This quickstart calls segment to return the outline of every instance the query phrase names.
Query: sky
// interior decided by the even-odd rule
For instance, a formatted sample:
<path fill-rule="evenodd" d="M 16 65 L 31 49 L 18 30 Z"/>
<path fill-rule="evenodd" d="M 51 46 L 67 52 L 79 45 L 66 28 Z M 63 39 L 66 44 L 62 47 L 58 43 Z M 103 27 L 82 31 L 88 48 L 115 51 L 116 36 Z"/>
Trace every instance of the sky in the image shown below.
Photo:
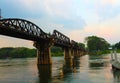
<path fill-rule="evenodd" d="M 54 29 L 55 29 L 59 31 L 67 36 L 72 40 L 74 40 L 78 42 L 84 42 L 85 37 L 91 36 L 93 35 L 104 38 L 107 41 L 111 44 L 114 44 L 120 41 L 120 0 L 0 0 L 0 7 L 2 11 L 2 17 L 5 18 L 20 18 L 28 20 L 34 23 L 40 27 L 44 32 L 48 33 L 50 32 L 51 34 Z M 1 35 L 0 36 L 0 47 L 20 47 L 25 46 L 23 47 L 28 47 L 32 48 L 33 42 L 31 41 L 9 37 L 8 37 Z"/>

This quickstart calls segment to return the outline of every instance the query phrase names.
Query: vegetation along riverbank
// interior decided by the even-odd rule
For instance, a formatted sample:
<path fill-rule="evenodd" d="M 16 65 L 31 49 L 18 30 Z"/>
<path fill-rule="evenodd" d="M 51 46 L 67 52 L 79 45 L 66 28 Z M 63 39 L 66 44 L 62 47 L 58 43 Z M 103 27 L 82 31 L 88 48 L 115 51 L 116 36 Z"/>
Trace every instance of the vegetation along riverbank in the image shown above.
<path fill-rule="evenodd" d="M 108 48 L 112 48 L 112 50 L 117 49 L 117 52 L 120 53 L 120 42 L 116 43 L 117 44 L 112 45 L 105 40 L 104 38 L 95 36 L 89 36 L 85 38 L 85 42 L 87 43 L 87 48 L 86 49 L 89 55 L 99 55 L 97 56 L 104 54 L 110 53 L 111 50 Z"/>
<path fill-rule="evenodd" d="M 11 47 L 6 47 L 4 48 L 0 48 L 0 59 L 11 58 L 25 58 L 32 57 L 36 57 L 37 53 L 37 50 L 36 49 L 32 49 L 23 47 L 19 47 L 15 48 Z M 51 52 L 52 56 L 63 56 L 63 52 L 61 48 L 56 47 L 52 47 L 51 50 L 52 54 Z"/>
<path fill-rule="evenodd" d="M 95 36 L 89 36 L 85 38 L 86 47 L 85 44 L 81 43 L 78 44 L 82 47 L 80 48 L 86 49 L 86 51 L 89 55 L 93 55 L 98 56 L 104 54 L 110 53 L 109 47 L 110 49 L 110 47 L 114 49 L 116 48 L 117 49 L 117 53 L 120 53 L 120 42 L 117 43 L 113 45 L 111 45 L 103 38 Z M 11 47 L 6 47 L 4 48 L 0 48 L 0 59 L 11 58 L 23 58 L 32 57 L 36 57 L 37 53 L 37 50 L 36 49 L 32 49 L 23 47 L 19 47 L 15 48 Z M 64 53 L 62 49 L 63 48 L 55 47 L 55 46 L 51 48 L 51 55 L 54 56 L 63 56 L 63 52 Z"/>

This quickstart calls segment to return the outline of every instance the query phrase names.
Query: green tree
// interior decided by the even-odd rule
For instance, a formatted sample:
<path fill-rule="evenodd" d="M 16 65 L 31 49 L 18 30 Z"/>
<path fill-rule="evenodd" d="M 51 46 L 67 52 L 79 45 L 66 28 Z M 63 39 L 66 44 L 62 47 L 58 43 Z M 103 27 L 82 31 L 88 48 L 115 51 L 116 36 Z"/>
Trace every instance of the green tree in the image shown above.
<path fill-rule="evenodd" d="M 23 47 L 14 48 L 10 47 L 5 47 L 7 48 L 1 48 L 0 51 L 0 58 L 9 58 L 7 57 L 14 58 L 21 58 L 34 57 L 37 55 L 36 52 L 36 50 L 35 49 L 31 49 Z"/>
<path fill-rule="evenodd" d="M 120 42 L 116 43 L 113 47 L 119 49 L 120 49 Z"/>
<path fill-rule="evenodd" d="M 81 51 L 86 52 L 85 44 L 83 43 L 78 43 L 79 47 L 80 45 Z"/>
<path fill-rule="evenodd" d="M 81 43 L 78 43 L 81 48 L 84 49 L 85 49 L 85 44 Z"/>
<path fill-rule="evenodd" d="M 62 48 L 54 46 L 54 47 L 51 48 L 51 55 L 54 56 L 63 56 L 63 52 Z"/>
<path fill-rule="evenodd" d="M 100 37 L 94 36 L 89 36 L 85 38 L 85 40 L 87 43 L 87 48 L 89 52 L 102 51 L 104 51 L 108 49 L 110 45 L 105 39 Z"/>
<path fill-rule="evenodd" d="M 35 49 L 31 49 L 23 47 L 11 48 L 13 47 L 7 47 L 5 48 L 0 48 L 0 59 L 9 58 L 7 57 L 12 58 L 22 58 L 35 57 L 37 56 L 37 50 Z M 55 47 L 55 46 L 51 48 L 51 52 L 52 56 L 63 56 L 63 52 L 64 53 L 62 49 L 63 48 L 57 47 Z"/>

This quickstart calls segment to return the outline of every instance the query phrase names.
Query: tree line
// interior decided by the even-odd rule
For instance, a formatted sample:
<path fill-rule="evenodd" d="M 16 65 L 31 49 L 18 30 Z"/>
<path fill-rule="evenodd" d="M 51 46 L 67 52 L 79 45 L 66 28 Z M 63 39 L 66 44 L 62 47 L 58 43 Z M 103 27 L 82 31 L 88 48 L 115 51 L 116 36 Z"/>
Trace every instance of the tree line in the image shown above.
<path fill-rule="evenodd" d="M 0 57 L 1 59 L 10 58 L 22 58 L 35 57 L 37 56 L 37 50 L 36 49 L 32 49 L 23 47 L 15 47 L 17 48 L 9 47 L 3 47 L 5 48 L 0 48 Z M 62 48 L 58 47 L 55 47 L 55 46 L 51 48 L 51 55 L 54 56 L 63 56 L 64 54 L 64 50 L 63 52 Z M 78 44 L 82 47 L 80 48 L 84 48 L 84 44 L 80 43 Z"/>
<path fill-rule="evenodd" d="M 32 49 L 23 47 L 19 47 L 15 48 L 11 47 L 3 47 L 5 48 L 0 48 L 0 57 L 1 59 L 10 58 L 22 58 L 35 57 L 37 56 L 37 50 L 36 49 Z M 61 48 L 57 47 L 52 47 L 51 50 L 51 55 L 54 56 L 63 56 L 63 50 Z"/>
<path fill-rule="evenodd" d="M 1 48 L 0 51 L 0 58 L 4 59 L 5 58 L 21 58 L 34 57 L 36 56 L 36 50 L 35 49 L 31 49 L 23 47 L 14 48 L 12 47 L 4 47 L 6 48 Z"/>
<path fill-rule="evenodd" d="M 117 44 L 112 45 L 109 43 L 103 38 L 95 36 L 89 36 L 85 38 L 85 40 L 87 44 L 87 48 L 86 49 L 89 54 L 96 54 L 100 55 L 101 54 L 110 53 L 110 49 L 108 48 L 112 48 L 114 51 L 115 48 L 118 49 L 117 52 L 120 52 L 120 42 L 116 43 Z"/>

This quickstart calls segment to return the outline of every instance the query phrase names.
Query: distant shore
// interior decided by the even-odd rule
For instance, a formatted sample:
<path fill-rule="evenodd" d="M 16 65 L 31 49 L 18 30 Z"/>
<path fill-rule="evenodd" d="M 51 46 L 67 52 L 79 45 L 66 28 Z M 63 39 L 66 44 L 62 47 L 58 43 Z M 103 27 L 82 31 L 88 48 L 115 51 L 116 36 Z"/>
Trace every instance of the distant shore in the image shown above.
<path fill-rule="evenodd" d="M 15 48 L 11 47 L 7 47 L 3 48 L 0 48 L 0 59 L 13 58 L 23 58 L 36 57 L 37 55 L 37 50 L 36 49 L 32 49 L 24 47 L 19 47 Z M 63 56 L 63 52 L 60 48 L 56 47 L 52 47 L 54 48 L 51 48 L 51 55 L 54 56 Z"/>

